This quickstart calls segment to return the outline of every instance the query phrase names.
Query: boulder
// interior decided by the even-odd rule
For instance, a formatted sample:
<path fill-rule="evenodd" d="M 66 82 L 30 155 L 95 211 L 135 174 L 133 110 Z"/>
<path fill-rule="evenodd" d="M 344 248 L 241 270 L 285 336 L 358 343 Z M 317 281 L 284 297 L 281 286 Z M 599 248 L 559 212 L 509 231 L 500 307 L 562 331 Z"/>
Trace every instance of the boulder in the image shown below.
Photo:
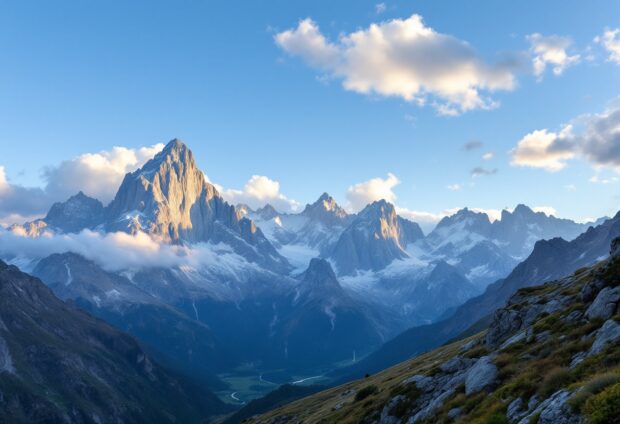
<path fill-rule="evenodd" d="M 620 301 L 620 285 L 614 288 L 608 287 L 603 288 L 598 294 L 595 299 L 586 312 L 586 317 L 589 319 L 597 318 L 608 319 L 615 314 L 618 308 L 618 304 Z"/>
<path fill-rule="evenodd" d="M 598 331 L 594 342 L 589 352 L 589 355 L 597 354 L 604 350 L 605 346 L 609 343 L 613 343 L 620 340 L 620 325 L 616 321 L 612 320 L 607 320 L 603 325 Z"/>
<path fill-rule="evenodd" d="M 470 395 L 478 392 L 492 385 L 496 381 L 498 371 L 496 365 L 491 360 L 490 356 L 483 356 L 475 364 L 467 373 L 465 383 L 465 387 L 466 395 Z"/>
<path fill-rule="evenodd" d="M 584 302 L 591 302 L 601 290 L 605 286 L 605 282 L 599 278 L 594 278 L 587 282 L 582 288 L 580 292 L 581 300 Z"/>
<path fill-rule="evenodd" d="M 469 358 L 465 358 L 458 356 L 452 358 L 446 362 L 440 365 L 441 370 L 447 373 L 454 373 L 458 371 L 461 371 L 467 368 L 472 364 L 474 360 Z"/>
<path fill-rule="evenodd" d="M 433 378 L 427 376 L 419 375 L 415 375 L 411 377 L 404 380 L 402 384 L 408 385 L 409 384 L 415 384 L 418 389 L 424 392 L 429 392 L 434 389 L 434 385 Z"/>
<path fill-rule="evenodd" d="M 550 397 L 542 402 L 531 412 L 520 420 L 518 424 L 529 424 L 534 416 L 538 415 L 537 424 L 581 424 L 582 420 L 580 416 L 573 413 L 571 408 L 567 402 L 570 398 L 572 394 L 570 391 L 562 390 L 555 393 Z"/>

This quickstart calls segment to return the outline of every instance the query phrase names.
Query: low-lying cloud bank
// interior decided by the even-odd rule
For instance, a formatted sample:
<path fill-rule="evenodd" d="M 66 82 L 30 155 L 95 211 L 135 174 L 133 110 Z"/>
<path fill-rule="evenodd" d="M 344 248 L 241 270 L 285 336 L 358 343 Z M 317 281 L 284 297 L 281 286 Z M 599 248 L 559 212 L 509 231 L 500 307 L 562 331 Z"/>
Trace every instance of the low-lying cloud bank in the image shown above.
<path fill-rule="evenodd" d="M 88 230 L 75 234 L 53 234 L 48 232 L 39 237 L 29 237 L 19 231 L 0 229 L 0 257 L 11 259 L 39 259 L 55 254 L 70 252 L 78 254 L 96 263 L 107 271 L 136 270 L 148 268 L 164 268 L 186 266 L 202 268 L 238 269 L 243 266 L 251 266 L 240 256 L 232 252 L 228 246 L 202 243 L 189 246 L 172 245 L 161 242 L 145 233 L 130 234 L 119 232 L 104 234 Z"/>

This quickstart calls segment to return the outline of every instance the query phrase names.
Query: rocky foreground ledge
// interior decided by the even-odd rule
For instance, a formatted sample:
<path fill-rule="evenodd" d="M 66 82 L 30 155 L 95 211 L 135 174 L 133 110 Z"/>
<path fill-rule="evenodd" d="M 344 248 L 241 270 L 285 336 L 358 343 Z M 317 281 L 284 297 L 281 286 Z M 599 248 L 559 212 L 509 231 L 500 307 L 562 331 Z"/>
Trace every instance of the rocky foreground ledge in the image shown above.
<path fill-rule="evenodd" d="M 496 311 L 487 330 L 468 338 L 448 345 L 370 377 L 311 396 L 262 416 L 249 419 L 255 423 L 370 423 L 393 424 L 433 423 L 437 422 L 546 424 L 613 423 L 620 421 L 620 237 L 612 242 L 609 258 L 591 267 L 577 270 L 574 274 L 563 279 L 520 290 L 512 296 L 505 307 Z"/>

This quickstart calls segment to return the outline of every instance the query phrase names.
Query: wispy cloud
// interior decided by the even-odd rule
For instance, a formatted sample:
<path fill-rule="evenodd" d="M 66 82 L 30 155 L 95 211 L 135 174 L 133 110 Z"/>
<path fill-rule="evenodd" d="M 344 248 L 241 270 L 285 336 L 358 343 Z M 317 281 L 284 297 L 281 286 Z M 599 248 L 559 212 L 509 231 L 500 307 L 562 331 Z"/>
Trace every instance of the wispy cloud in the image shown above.
<path fill-rule="evenodd" d="M 530 42 L 533 55 L 533 64 L 534 74 L 540 79 L 546 70 L 547 66 L 551 66 L 554 75 L 561 75 L 568 67 L 578 63 L 580 60 L 580 54 L 569 55 L 568 50 L 572 44 L 571 38 L 556 35 L 544 36 L 538 33 L 527 35 L 527 40 Z"/>
<path fill-rule="evenodd" d="M 476 167 L 471 170 L 471 175 L 472 177 L 489 176 L 494 175 L 498 172 L 498 168 L 487 169 L 489 168 L 480 167 Z"/>

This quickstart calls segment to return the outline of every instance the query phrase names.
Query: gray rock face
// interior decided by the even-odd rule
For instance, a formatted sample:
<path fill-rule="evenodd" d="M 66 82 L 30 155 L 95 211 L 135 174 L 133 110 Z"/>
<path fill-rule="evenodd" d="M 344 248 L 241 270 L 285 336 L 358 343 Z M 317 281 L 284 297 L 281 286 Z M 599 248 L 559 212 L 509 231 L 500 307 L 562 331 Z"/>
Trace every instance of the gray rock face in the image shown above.
<path fill-rule="evenodd" d="M 525 406 L 524 402 L 522 398 L 517 398 L 508 405 L 506 413 L 508 419 L 512 422 L 518 419 L 526 413 Z"/>
<path fill-rule="evenodd" d="M 558 297 L 548 300 L 544 303 L 540 302 L 545 300 L 538 297 L 529 297 L 525 300 L 521 298 L 521 294 L 517 294 L 510 299 L 508 307 L 496 310 L 494 317 L 486 336 L 486 342 L 487 346 L 494 347 L 506 340 L 510 339 L 512 343 L 523 339 L 517 334 L 520 330 L 527 329 L 543 314 L 553 314 L 563 308 L 573 300 L 568 297 Z M 509 307 L 523 301 L 528 303 L 517 309 Z"/>
<path fill-rule="evenodd" d="M 469 358 L 465 358 L 457 356 L 440 365 L 440 369 L 445 372 L 450 373 L 454 373 L 458 371 L 461 371 L 465 369 L 470 367 L 475 361 L 475 360 Z"/>
<path fill-rule="evenodd" d="M 574 414 L 567 402 L 570 398 L 572 394 L 570 391 L 562 390 L 555 393 L 550 397 L 542 402 L 531 412 L 519 421 L 519 424 L 528 424 L 533 416 L 539 414 L 537 424 L 579 424 L 582 422 L 582 418 L 578 415 Z"/>
<path fill-rule="evenodd" d="M 48 226 L 59 229 L 66 233 L 71 233 L 78 232 L 87 228 L 92 228 L 101 223 L 103 219 L 104 208 L 101 202 L 85 195 L 80 191 L 77 195 L 70 197 L 67 201 L 60 203 L 56 203 L 52 206 L 44 220 Z"/>
<path fill-rule="evenodd" d="M 383 409 L 379 421 L 380 424 L 398 424 L 400 421 L 400 419 L 391 415 L 390 415 L 392 411 L 401 401 L 405 399 L 405 396 L 399 395 L 391 399 Z"/>
<path fill-rule="evenodd" d="M 466 394 L 469 395 L 476 393 L 492 385 L 496 381 L 498 369 L 488 356 L 484 356 L 479 359 L 471 369 L 467 372 L 467 376 L 465 382 L 465 386 Z"/>
<path fill-rule="evenodd" d="M 11 356 L 9 348 L 5 340 L 0 336 L 0 374 L 4 372 L 15 374 L 15 368 L 13 364 L 12 356 Z"/>
<path fill-rule="evenodd" d="M 616 341 L 620 340 L 620 325 L 613 320 L 607 320 L 604 324 L 598 331 L 594 342 L 589 352 L 590 355 L 599 353 L 604 350 L 607 344 L 616 342 Z"/>
<path fill-rule="evenodd" d="M 620 255 L 620 237 L 617 237 L 612 241 L 610 251 L 610 255 L 613 257 L 619 257 Z"/>
<path fill-rule="evenodd" d="M 620 285 L 614 288 L 606 287 L 601 290 L 585 314 L 588 319 L 598 318 L 607 319 L 614 315 L 617 311 L 620 300 Z"/>
<path fill-rule="evenodd" d="M 415 241 L 415 237 L 423 238 L 422 230 L 411 222 L 406 222 L 396 214 L 395 207 L 386 201 L 382 200 L 373 203 L 360 212 L 354 221 L 341 235 L 333 251 L 331 257 L 336 263 L 339 275 L 348 275 L 360 270 L 380 270 L 384 268 L 396 259 L 404 259 L 409 255 L 404 251 L 408 243 Z M 413 230 L 412 226 L 416 226 L 418 231 Z"/>
<path fill-rule="evenodd" d="M 598 278 L 596 278 L 590 281 L 582 287 L 580 294 L 582 302 L 591 302 L 605 285 L 605 282 Z"/>

